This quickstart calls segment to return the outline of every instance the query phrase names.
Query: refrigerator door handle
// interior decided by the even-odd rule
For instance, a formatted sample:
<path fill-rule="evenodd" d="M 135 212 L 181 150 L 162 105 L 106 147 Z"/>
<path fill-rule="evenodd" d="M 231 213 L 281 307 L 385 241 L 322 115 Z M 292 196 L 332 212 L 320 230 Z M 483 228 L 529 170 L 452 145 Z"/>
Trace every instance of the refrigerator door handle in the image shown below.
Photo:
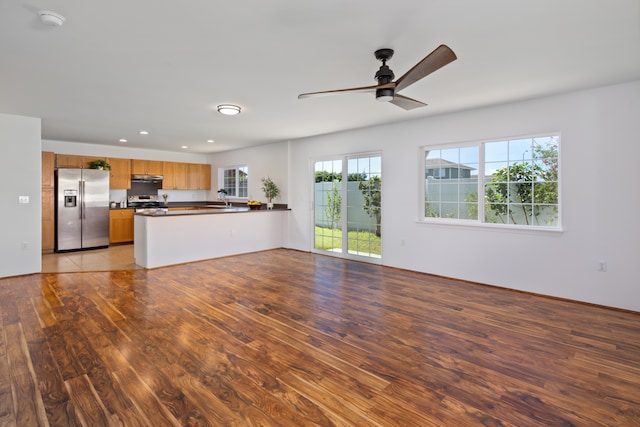
<path fill-rule="evenodd" d="M 86 219 L 86 215 L 85 192 L 85 181 L 81 179 L 80 184 L 80 194 L 81 200 L 80 215 L 80 219 L 83 219 L 82 220 Z"/>

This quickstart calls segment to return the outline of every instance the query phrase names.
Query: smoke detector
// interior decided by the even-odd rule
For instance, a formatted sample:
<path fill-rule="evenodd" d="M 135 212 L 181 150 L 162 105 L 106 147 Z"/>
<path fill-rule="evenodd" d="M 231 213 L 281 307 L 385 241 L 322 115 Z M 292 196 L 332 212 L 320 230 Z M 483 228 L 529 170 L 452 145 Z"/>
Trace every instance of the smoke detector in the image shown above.
<path fill-rule="evenodd" d="M 62 26 L 65 21 L 64 16 L 52 11 L 45 10 L 41 10 L 38 12 L 42 22 L 47 25 L 54 26 Z"/>

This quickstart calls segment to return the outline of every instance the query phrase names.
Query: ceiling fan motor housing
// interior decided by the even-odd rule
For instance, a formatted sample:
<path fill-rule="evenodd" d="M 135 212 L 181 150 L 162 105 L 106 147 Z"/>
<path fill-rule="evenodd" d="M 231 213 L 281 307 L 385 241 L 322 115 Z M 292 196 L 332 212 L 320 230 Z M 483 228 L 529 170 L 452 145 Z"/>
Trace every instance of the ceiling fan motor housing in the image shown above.
<path fill-rule="evenodd" d="M 386 65 L 386 61 L 392 57 L 394 52 L 392 49 L 380 49 L 375 52 L 376 59 L 382 61 L 382 65 L 376 73 L 375 78 L 380 86 L 381 85 L 391 83 L 395 77 L 393 71 Z M 394 97 L 394 87 L 389 88 L 376 89 L 376 98 L 378 101 L 387 102 L 392 101 Z"/>
<path fill-rule="evenodd" d="M 375 79 L 377 80 L 379 85 L 384 85 L 392 82 L 395 76 L 393 72 L 387 65 L 383 63 L 383 64 L 375 75 Z M 393 100 L 394 94 L 394 87 L 388 88 L 381 88 L 376 90 L 376 99 L 380 101 L 387 102 Z"/>

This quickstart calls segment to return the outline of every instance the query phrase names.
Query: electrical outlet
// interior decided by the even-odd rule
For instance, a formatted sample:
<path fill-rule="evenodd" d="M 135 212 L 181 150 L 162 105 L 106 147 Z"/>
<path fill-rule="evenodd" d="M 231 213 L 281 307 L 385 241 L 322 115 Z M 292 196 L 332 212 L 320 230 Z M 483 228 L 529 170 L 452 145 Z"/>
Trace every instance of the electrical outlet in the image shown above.
<path fill-rule="evenodd" d="M 21 246 L 23 250 L 29 249 L 28 248 L 28 243 L 27 241 L 23 241 Z"/>
<path fill-rule="evenodd" d="M 599 260 L 598 263 L 598 271 L 601 272 L 606 272 L 607 270 L 607 264 L 605 260 Z"/>
<path fill-rule="evenodd" d="M 19 196 L 19 204 L 28 204 L 29 202 L 29 196 Z"/>

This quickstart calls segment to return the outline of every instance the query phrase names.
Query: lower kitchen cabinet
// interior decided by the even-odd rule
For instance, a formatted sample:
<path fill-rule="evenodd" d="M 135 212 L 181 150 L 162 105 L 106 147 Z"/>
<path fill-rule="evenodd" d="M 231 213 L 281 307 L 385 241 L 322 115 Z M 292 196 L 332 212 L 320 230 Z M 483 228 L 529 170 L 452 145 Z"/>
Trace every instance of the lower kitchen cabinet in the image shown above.
<path fill-rule="evenodd" d="M 55 239 L 54 232 L 55 234 L 55 213 L 54 206 L 55 192 L 54 188 L 42 188 L 42 253 L 50 253 L 54 251 Z"/>
<path fill-rule="evenodd" d="M 117 209 L 115 210 L 110 210 L 110 244 L 119 243 L 131 243 L 134 239 L 134 209 Z"/>

